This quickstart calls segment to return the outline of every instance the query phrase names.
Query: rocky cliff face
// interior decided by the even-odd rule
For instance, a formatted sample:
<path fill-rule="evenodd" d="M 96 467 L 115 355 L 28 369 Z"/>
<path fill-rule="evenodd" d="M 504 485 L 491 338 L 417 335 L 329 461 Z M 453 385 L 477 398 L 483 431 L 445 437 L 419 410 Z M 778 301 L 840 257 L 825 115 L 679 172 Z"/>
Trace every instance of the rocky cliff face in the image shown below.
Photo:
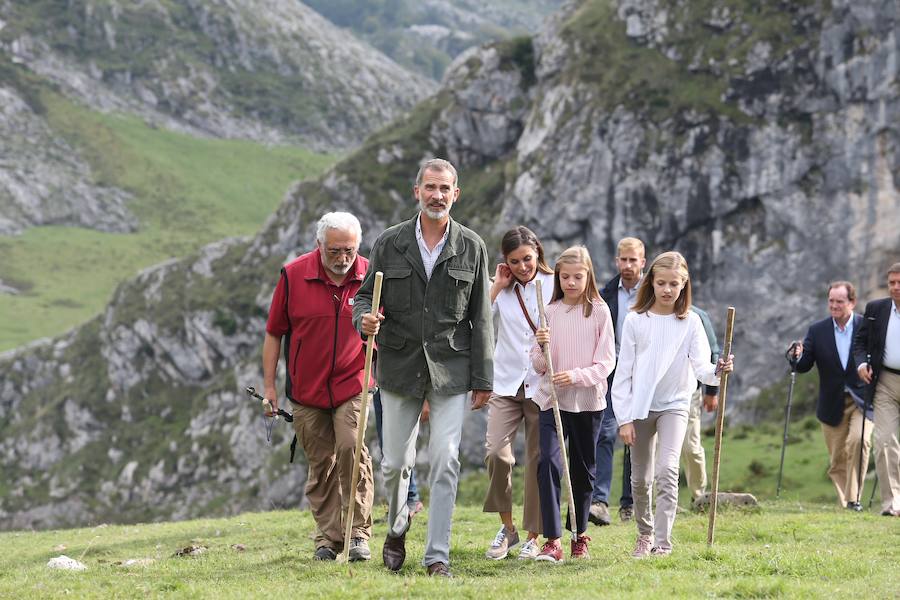
<path fill-rule="evenodd" d="M 375 129 L 393 120 L 426 94 L 422 80 L 334 26 L 300 2 L 289 0 L 187 0 L 175 3 L 112 3 L 89 0 L 61 3 L 52 0 L 24 1 L 4 0 L 0 28 L 0 48 L 18 62 L 59 86 L 66 94 L 99 109 L 133 112 L 167 127 L 226 138 L 246 138 L 269 142 L 293 141 L 325 149 L 352 147 Z"/>
<path fill-rule="evenodd" d="M 413 214 L 409 186 L 423 156 L 446 155 L 460 166 L 462 194 L 454 216 L 482 232 L 493 246 L 506 227 L 521 222 L 534 228 L 553 249 L 585 242 L 605 277 L 619 237 L 636 234 L 648 243 L 650 255 L 675 247 L 688 256 L 699 298 L 720 325 L 726 304 L 738 307 L 735 346 L 739 367 L 730 388 L 738 401 L 781 377 L 783 346 L 823 312 L 824 282 L 841 276 L 859 282 L 863 299 L 873 294 L 900 248 L 898 101 L 898 6 L 883 0 L 820 3 L 588 0 L 570 5 L 539 37 L 496 44 L 461 56 L 448 73 L 442 90 L 390 127 L 379 132 L 319 181 L 298 184 L 255 239 L 224 241 L 189 259 L 163 265 L 120 287 L 104 316 L 61 339 L 0 358 L 0 472 L 0 522 L 6 527 L 46 526 L 103 519 L 155 519 L 230 512 L 299 502 L 303 468 L 290 469 L 262 443 L 261 425 L 239 389 L 261 382 L 258 353 L 265 314 L 280 262 L 312 246 L 314 221 L 324 210 L 347 209 L 361 216 L 367 245 L 389 224 Z M 484 414 L 470 416 L 462 452 L 468 465 L 481 465 Z"/>
<path fill-rule="evenodd" d="M 4 141 L 0 147 L 0 194 L 0 235 L 17 234 L 27 227 L 42 224 L 68 224 L 115 232 L 134 231 L 136 220 L 126 207 L 128 195 L 118 189 L 98 186 L 91 182 L 90 169 L 64 140 L 55 134 L 39 113 L 40 107 L 31 105 L 21 92 L 11 86 L 0 85 L 0 137 Z"/>

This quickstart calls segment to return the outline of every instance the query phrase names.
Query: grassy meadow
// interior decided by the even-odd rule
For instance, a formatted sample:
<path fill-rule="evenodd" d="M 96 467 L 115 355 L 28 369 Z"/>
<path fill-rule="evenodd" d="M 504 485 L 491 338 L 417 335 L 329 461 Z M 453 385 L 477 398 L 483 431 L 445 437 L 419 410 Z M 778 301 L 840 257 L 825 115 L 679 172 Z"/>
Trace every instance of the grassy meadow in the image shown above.
<path fill-rule="evenodd" d="M 636 532 L 634 524 L 615 521 L 608 527 L 591 527 L 590 561 L 549 565 L 512 560 L 493 562 L 482 557 L 498 526 L 497 516 L 480 512 L 487 478 L 483 471 L 469 473 L 461 482 L 452 536 L 453 581 L 433 581 L 425 578 L 419 562 L 423 553 L 426 513 L 416 518 L 408 540 L 409 560 L 397 576 L 386 571 L 379 560 L 385 524 L 376 521 L 372 543 L 373 561 L 350 566 L 312 561 L 314 522 L 309 511 L 280 511 L 171 523 L 104 525 L 71 530 L 0 532 L 0 597 L 130 598 L 134 597 L 237 598 L 276 595 L 322 598 L 394 598 L 447 596 L 452 598 L 581 597 L 710 597 L 743 598 L 800 597 L 816 598 L 836 596 L 882 598 L 900 597 L 896 574 L 900 553 L 900 521 L 879 516 L 877 499 L 871 510 L 858 514 L 835 507 L 825 472 L 827 457 L 819 430 L 808 416 L 793 424 L 792 442 L 788 448 L 784 489 L 779 500 L 774 499 L 781 434 L 772 426 L 730 428 L 723 447 L 722 490 L 752 490 L 762 501 L 758 510 L 723 509 L 719 513 L 714 547 L 706 547 L 707 516 L 686 511 L 677 517 L 674 530 L 675 550 L 673 556 L 635 561 L 629 557 Z M 44 565 L 60 553 L 81 561 L 89 568 L 84 572 L 52 571 Z M 206 547 L 200 556 L 178 557 L 176 552 L 192 544 Z M 377 504 L 374 517 L 383 517 L 386 508 Z M 618 498 L 618 481 L 611 495 Z M 711 438 L 704 440 L 709 455 Z M 127 567 L 126 561 L 144 561 Z M 868 481 L 865 500 L 873 482 Z"/>
<path fill-rule="evenodd" d="M 97 184 L 121 187 L 133 195 L 128 207 L 141 221 L 137 233 L 114 234 L 73 227 L 49 226 L 29 229 L 20 236 L 0 238 L 0 279 L 25 292 L 19 295 L 0 294 L 0 314 L 11 317 L 0 320 L 0 352 L 42 337 L 56 335 L 102 311 L 116 285 L 144 268 L 173 257 L 181 257 L 217 239 L 255 233 L 274 210 L 293 181 L 318 175 L 338 158 L 295 147 L 271 147 L 248 141 L 198 138 L 150 126 L 138 118 L 94 112 L 50 92 L 43 92 L 41 97 L 50 126 L 80 152 L 90 165 Z"/>

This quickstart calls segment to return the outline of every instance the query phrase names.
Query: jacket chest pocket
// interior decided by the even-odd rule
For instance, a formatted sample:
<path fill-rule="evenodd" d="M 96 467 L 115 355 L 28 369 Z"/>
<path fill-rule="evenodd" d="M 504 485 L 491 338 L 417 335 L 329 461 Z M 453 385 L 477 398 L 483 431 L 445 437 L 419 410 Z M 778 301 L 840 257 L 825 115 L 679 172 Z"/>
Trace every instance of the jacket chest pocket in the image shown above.
<path fill-rule="evenodd" d="M 460 318 L 466 314 L 475 277 L 475 272 L 458 268 L 448 267 L 448 273 L 450 280 L 450 288 L 447 292 L 447 302 L 449 306 L 456 318 Z"/>
<path fill-rule="evenodd" d="M 382 301 L 385 311 L 391 311 L 404 312 L 410 310 L 411 300 L 411 281 L 412 269 L 409 267 L 400 267 L 396 268 L 386 268 L 384 271 L 384 279 L 382 291 Z"/>

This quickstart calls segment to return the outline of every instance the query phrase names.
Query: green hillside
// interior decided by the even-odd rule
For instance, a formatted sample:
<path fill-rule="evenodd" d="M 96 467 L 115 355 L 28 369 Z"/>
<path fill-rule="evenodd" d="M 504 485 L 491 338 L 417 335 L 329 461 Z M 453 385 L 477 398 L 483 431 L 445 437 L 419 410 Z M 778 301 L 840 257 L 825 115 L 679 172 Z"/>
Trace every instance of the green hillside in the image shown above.
<path fill-rule="evenodd" d="M 137 118 L 96 113 L 46 90 L 40 94 L 48 123 L 88 160 L 98 184 L 120 187 L 135 196 L 128 206 L 140 218 L 140 230 L 133 234 L 114 234 L 69 227 L 42 227 L 30 229 L 20 236 L 0 238 L 0 279 L 25 292 L 19 295 L 0 295 L 0 314 L 11 317 L 0 320 L 0 352 L 41 337 L 58 335 L 101 311 L 118 283 L 140 270 L 167 259 L 188 254 L 203 245 L 226 237 L 254 234 L 277 206 L 293 181 L 321 174 L 337 158 L 296 147 L 268 147 L 254 142 L 198 138 L 152 127 Z"/>
<path fill-rule="evenodd" d="M 350 566 L 312 561 L 314 524 L 309 512 L 284 511 L 241 515 L 228 519 L 87 528 L 73 530 L 0 534 L 5 553 L 0 574 L 0 597 L 146 598 L 151 597 L 223 598 L 270 597 L 339 598 L 520 598 L 535 597 L 578 598 L 713 597 L 750 598 L 794 597 L 817 598 L 842 596 L 879 598 L 896 597 L 896 566 L 900 556 L 900 527 L 885 527 L 885 518 L 799 504 L 766 503 L 759 512 L 719 512 L 714 548 L 706 548 L 706 515 L 680 515 L 674 526 L 675 551 L 672 556 L 636 561 L 628 556 L 635 538 L 635 525 L 618 523 L 601 529 L 591 526 L 590 560 L 552 565 L 530 561 L 489 561 L 482 554 L 496 530 L 495 516 L 483 514 L 477 507 L 456 507 L 450 560 L 456 577 L 452 581 L 427 579 L 419 563 L 423 552 L 426 512 L 415 519 L 408 538 L 408 559 L 399 575 L 388 572 L 380 561 L 384 524 L 374 526 L 373 561 Z M 86 564 L 86 572 L 50 571 L 46 561 L 63 553 Z M 199 556 L 179 557 L 174 554 L 192 544 L 207 548 Z M 128 560 L 145 560 L 143 565 L 123 566 Z"/>

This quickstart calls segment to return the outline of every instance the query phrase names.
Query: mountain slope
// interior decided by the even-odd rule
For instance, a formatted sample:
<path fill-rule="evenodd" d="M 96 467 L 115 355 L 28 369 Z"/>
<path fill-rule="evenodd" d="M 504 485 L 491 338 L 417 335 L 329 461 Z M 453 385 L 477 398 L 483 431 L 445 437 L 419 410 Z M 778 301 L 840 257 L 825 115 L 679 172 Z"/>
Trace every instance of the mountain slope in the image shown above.
<path fill-rule="evenodd" d="M 462 195 L 453 215 L 484 234 L 492 248 L 504 230 L 516 222 L 531 226 L 545 241 L 550 254 L 572 243 L 586 243 L 603 278 L 610 274 L 616 240 L 627 234 L 645 238 L 651 255 L 674 247 L 688 255 L 699 301 L 720 324 L 726 304 L 738 307 L 735 346 L 739 368 L 731 380 L 735 405 L 781 377 L 783 346 L 823 311 L 822 290 L 826 280 L 847 277 L 858 282 L 863 299 L 878 293 L 883 270 L 900 249 L 900 212 L 895 177 L 900 172 L 897 5 L 883 0 L 828 3 L 631 1 L 586 0 L 572 5 L 536 37 L 510 40 L 463 54 L 446 75 L 443 88 L 408 115 L 378 133 L 319 180 L 297 184 L 256 238 L 213 245 L 188 259 L 163 265 L 120 287 L 102 318 L 56 341 L 0 359 L 1 470 L 8 492 L 0 496 L 0 524 L 20 527 L 82 521 L 119 506 L 121 520 L 227 512 L 298 500 L 302 469 L 286 467 L 282 453 L 268 454 L 259 437 L 258 408 L 247 403 L 240 388 L 261 382 L 258 352 L 270 295 L 281 262 L 312 245 L 315 220 L 325 210 L 345 209 L 361 216 L 366 247 L 389 224 L 412 215 L 411 181 L 423 155 L 446 155 L 460 167 Z M 483 463 L 484 414 L 467 423 L 462 450 L 464 465 Z"/>
<path fill-rule="evenodd" d="M 94 0 L 4 0 L 0 47 L 16 61 L 58 85 L 66 94 L 98 109 L 133 112 L 167 127 L 221 137 L 277 142 L 293 141 L 320 149 L 347 148 L 359 142 L 366 134 L 396 118 L 426 93 L 422 80 L 340 30 L 300 2 L 289 0 L 189 0 L 174 2 L 117 3 Z"/>

